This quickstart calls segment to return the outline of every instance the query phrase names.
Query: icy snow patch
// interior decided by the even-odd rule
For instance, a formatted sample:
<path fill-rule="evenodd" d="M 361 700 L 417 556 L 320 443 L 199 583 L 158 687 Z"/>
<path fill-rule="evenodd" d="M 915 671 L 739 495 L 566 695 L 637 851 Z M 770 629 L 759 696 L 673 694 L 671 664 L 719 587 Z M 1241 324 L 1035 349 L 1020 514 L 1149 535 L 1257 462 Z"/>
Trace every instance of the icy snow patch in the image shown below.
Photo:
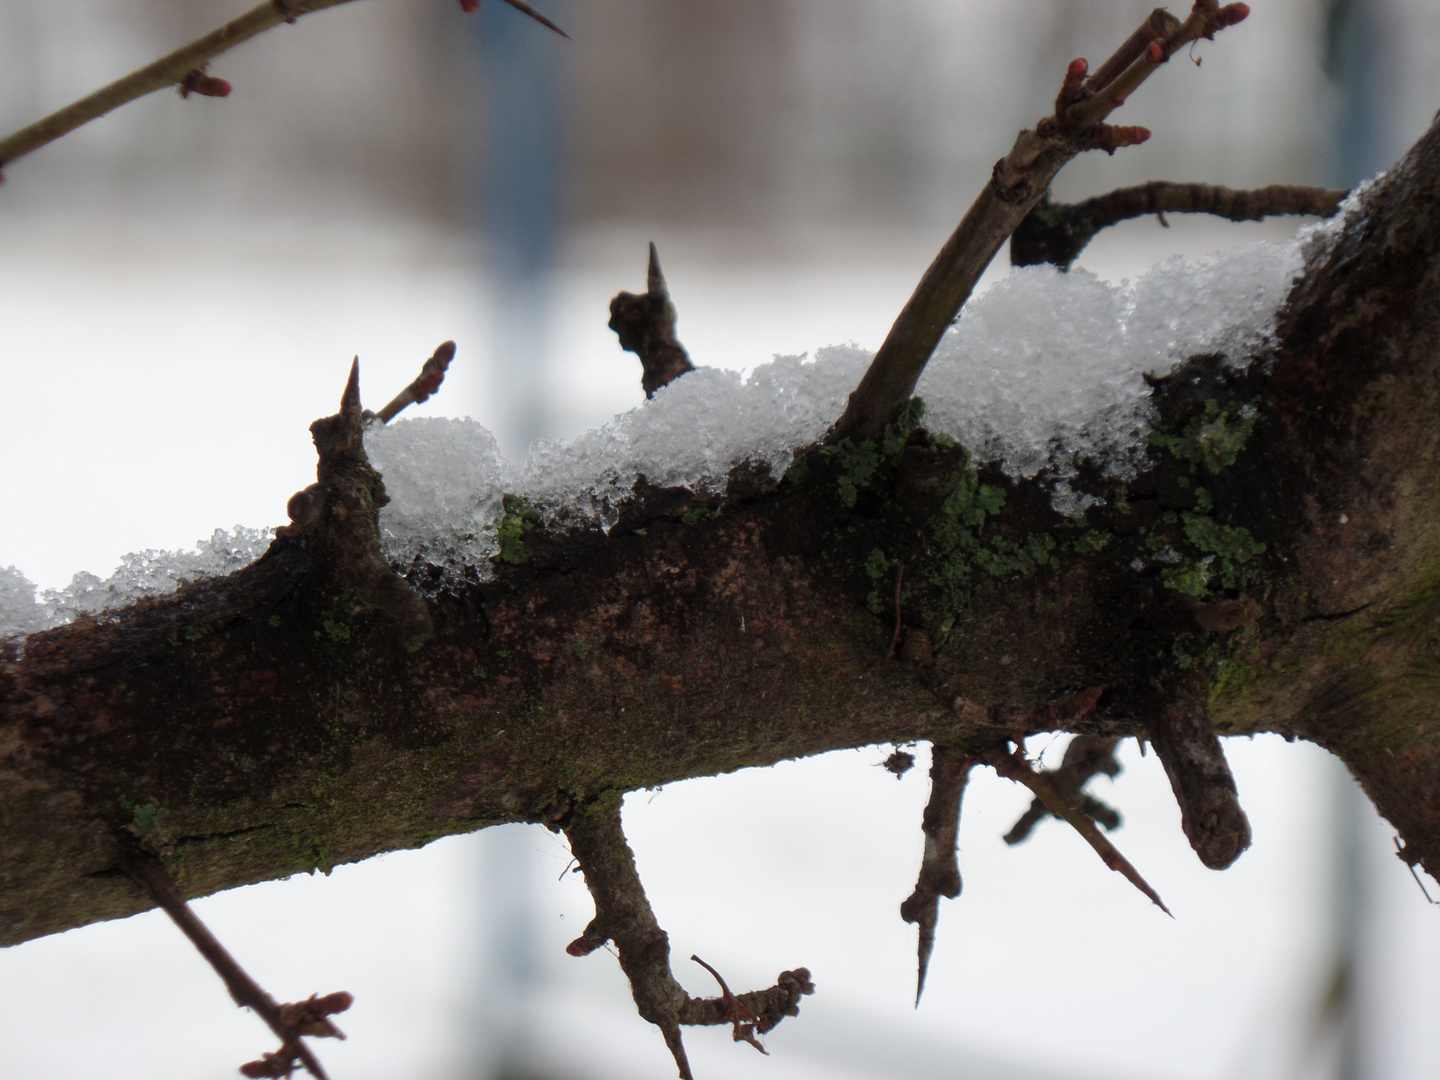
<path fill-rule="evenodd" d="M 274 536 L 274 529 L 254 529 L 238 526 L 230 531 L 216 529 L 209 540 L 198 541 L 194 551 L 169 551 L 149 550 L 124 556 L 118 569 L 106 580 L 87 572 L 77 573 L 64 589 L 46 589 L 37 596 L 36 586 L 13 567 L 0 568 L 0 639 L 24 635 L 72 621 L 77 616 L 126 606 L 144 598 L 172 593 L 182 582 L 227 574 L 252 562 L 266 550 Z"/>
<path fill-rule="evenodd" d="M 916 389 L 927 404 L 925 426 L 969 446 L 978 462 L 996 461 L 1013 477 L 1051 476 L 1057 510 L 1076 513 L 1093 500 L 1069 489 L 1077 457 L 1100 458 L 1113 475 L 1127 475 L 1144 461 L 1150 395 L 1142 373 L 1162 375 L 1193 354 L 1218 351 L 1241 363 L 1272 333 L 1277 310 L 1305 261 L 1337 236 L 1362 194 L 1358 189 L 1337 217 L 1308 227 L 1289 243 L 1259 243 L 1194 261 L 1172 258 L 1132 283 L 1105 283 L 1083 269 L 1020 268 L 971 301 L 939 346 Z M 747 459 L 779 478 L 797 450 L 818 440 L 842 410 L 873 355 L 852 345 L 819 349 L 815 357 L 779 356 L 746 377 L 707 367 L 688 373 L 641 406 L 571 440 L 536 442 L 526 462 L 509 462 L 488 430 L 471 420 L 407 419 L 368 433 L 365 445 L 392 498 L 380 517 L 386 555 L 397 565 L 431 562 L 451 581 L 466 569 L 487 577 L 505 492 L 521 494 L 552 520 L 594 523 L 608 530 L 640 475 L 653 484 L 711 491 L 723 487 L 728 470 Z M 232 534 L 219 530 L 192 553 L 148 552 L 127 556 L 119 571 L 106 581 L 80 573 L 65 590 L 48 590 L 36 601 L 34 586 L 13 569 L 0 570 L 0 639 L 173 590 L 181 580 L 236 570 L 264 552 L 273 532 L 237 528 Z"/>
<path fill-rule="evenodd" d="M 1194 261 L 1177 258 L 1157 266 L 1136 282 L 1111 285 L 1086 271 L 1036 267 L 1018 269 L 969 304 L 938 347 L 916 390 L 926 403 L 925 425 L 970 447 L 979 462 L 997 462 L 1013 477 L 1034 477 L 1044 468 L 1054 479 L 1055 506 L 1075 513 L 1094 500 L 1069 489 L 1076 457 L 1101 458 L 1112 475 L 1129 475 L 1144 461 L 1149 392 L 1142 373 L 1162 375 L 1193 354 L 1218 351 L 1242 363 L 1273 331 L 1275 315 L 1304 259 L 1307 231 L 1293 242 L 1256 244 Z M 365 443 L 393 498 L 380 519 L 387 556 L 402 566 L 418 558 L 455 571 L 468 564 L 485 574 L 505 491 L 523 495 L 549 518 L 611 526 L 637 479 L 699 491 L 719 490 L 731 468 L 747 459 L 780 477 L 797 450 L 819 439 L 841 411 L 873 355 L 852 345 L 819 350 L 814 360 L 780 355 L 748 376 L 702 367 L 659 391 L 654 399 L 573 440 L 535 443 L 526 462 L 508 463 L 485 428 L 469 420 L 402 421 L 370 433 Z"/>

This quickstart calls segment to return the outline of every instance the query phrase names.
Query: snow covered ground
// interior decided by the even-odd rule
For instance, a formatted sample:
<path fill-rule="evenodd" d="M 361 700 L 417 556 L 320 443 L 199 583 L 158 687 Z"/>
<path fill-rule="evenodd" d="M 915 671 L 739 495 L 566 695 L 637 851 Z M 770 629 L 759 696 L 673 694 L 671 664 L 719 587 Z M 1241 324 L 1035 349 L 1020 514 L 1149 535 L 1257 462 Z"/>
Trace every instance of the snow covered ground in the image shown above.
<path fill-rule="evenodd" d="M 1329 1036 L 1317 1018 L 1328 975 L 1334 904 L 1332 821 L 1344 785 L 1322 752 L 1264 737 L 1229 747 L 1256 844 L 1232 871 L 1212 875 L 1189 852 L 1159 763 L 1128 750 L 1119 780 L 1098 785 L 1127 817 L 1117 841 L 1177 912 L 1169 921 L 1052 821 L 1016 850 L 999 841 L 1029 798 L 985 771 L 968 794 L 961 840 L 965 896 L 944 906 L 925 1002 L 912 1010 L 914 930 L 897 917 L 918 863 L 925 760 L 899 783 L 877 766 L 884 749 L 856 751 L 631 796 L 625 817 L 643 874 L 688 988 L 709 994 L 708 976 L 677 959 L 698 952 L 737 985 L 768 984 L 781 967 L 810 966 L 820 992 L 772 1035 L 765 1060 L 717 1030 L 686 1035 L 699 1077 L 1085 1077 L 1189 1079 L 1326 1077 Z M 104 578 L 126 552 L 186 548 L 218 527 L 278 525 L 287 496 L 314 477 L 307 423 L 334 409 L 351 355 L 360 354 L 367 401 L 383 400 L 410 379 L 437 342 L 454 337 L 461 350 L 443 391 L 415 415 L 475 417 L 516 451 L 494 293 L 455 238 L 400 227 L 363 231 L 306 221 L 235 229 L 213 222 L 115 227 L 35 218 L 0 221 L 1 384 L 9 407 L 0 440 L 8 507 L 0 519 L 0 558 L 44 587 L 61 587 L 81 568 Z M 561 840 L 537 828 L 506 827 L 310 877 L 236 890 L 196 905 L 236 955 L 277 995 L 345 988 L 357 994 L 346 1043 L 322 1047 L 336 1079 L 470 1076 L 507 1051 L 541 1075 L 605 1078 L 672 1075 L 663 1043 L 634 1013 L 613 957 L 563 955 L 593 910 Z M 941 237 L 852 236 L 772 241 L 762 250 L 707 236 L 615 230 L 574 242 L 550 286 L 544 434 L 567 438 L 639 403 L 638 366 L 604 327 L 611 294 L 643 285 L 645 241 L 657 240 L 686 342 L 697 363 L 748 371 L 772 357 L 847 342 L 874 349 Z M 0 951 L 0 1038 L 7 1075 L 114 1079 L 222 1078 L 270 1044 L 261 1024 L 236 1013 L 216 979 L 162 916 L 153 913 Z M 1388 850 L 1391 834 L 1365 809 L 1354 876 L 1361 877 L 1362 1045 L 1376 1077 L 1430 1077 L 1440 1056 L 1440 918 Z M 1176 250 L 1199 256 L 1222 242 L 1286 235 L 1282 226 L 1232 226 L 1222 235 L 1177 219 L 1168 232 L 1141 221 L 1101 239 L 1082 261 L 1103 278 L 1131 277 Z"/>

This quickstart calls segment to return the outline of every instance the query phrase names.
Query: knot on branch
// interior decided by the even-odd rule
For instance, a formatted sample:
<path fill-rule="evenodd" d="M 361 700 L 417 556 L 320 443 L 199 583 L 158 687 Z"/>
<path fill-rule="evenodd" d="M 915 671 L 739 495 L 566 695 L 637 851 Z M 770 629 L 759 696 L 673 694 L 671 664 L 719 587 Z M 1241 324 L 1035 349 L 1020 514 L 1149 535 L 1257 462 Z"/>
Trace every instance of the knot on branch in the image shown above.
<path fill-rule="evenodd" d="M 360 401 L 358 357 L 353 364 L 338 413 L 315 421 L 310 428 L 319 458 L 316 483 L 293 495 L 287 506 L 292 523 L 276 531 L 281 536 L 294 538 L 305 535 L 321 562 L 331 566 L 337 586 L 352 590 L 360 606 L 380 610 L 395 619 L 403 647 L 414 652 L 435 633 L 428 606 L 386 562 L 380 550 L 379 511 L 388 501 L 380 473 L 369 464 L 362 441 L 366 422 Z"/>
<path fill-rule="evenodd" d="M 643 295 L 621 291 L 611 300 L 609 328 L 617 334 L 621 348 L 639 356 L 643 367 L 642 385 L 648 398 L 653 397 L 657 390 L 694 368 L 686 351 L 675 337 L 676 312 L 659 265 L 656 247 L 653 242 L 649 246 L 647 290 Z"/>

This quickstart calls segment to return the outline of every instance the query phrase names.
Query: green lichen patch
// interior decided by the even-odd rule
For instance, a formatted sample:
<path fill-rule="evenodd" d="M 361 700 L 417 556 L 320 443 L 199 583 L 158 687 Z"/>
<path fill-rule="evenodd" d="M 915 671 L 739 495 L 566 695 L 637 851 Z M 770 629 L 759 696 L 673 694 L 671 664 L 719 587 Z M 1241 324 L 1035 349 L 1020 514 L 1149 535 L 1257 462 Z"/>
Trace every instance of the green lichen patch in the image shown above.
<path fill-rule="evenodd" d="M 495 558 L 502 562 L 510 564 L 521 564 L 529 561 L 530 555 L 524 544 L 524 536 L 540 523 L 542 515 L 521 496 L 506 493 L 502 498 L 503 516 L 497 530 L 498 552 Z"/>
<path fill-rule="evenodd" d="M 1149 444 L 1166 451 L 1176 458 L 1213 475 L 1232 465 L 1252 434 L 1259 414 L 1254 402 L 1241 403 L 1233 401 L 1220 402 L 1212 398 L 1205 401 L 1201 412 L 1191 417 L 1179 431 L 1154 430 L 1147 436 Z"/>

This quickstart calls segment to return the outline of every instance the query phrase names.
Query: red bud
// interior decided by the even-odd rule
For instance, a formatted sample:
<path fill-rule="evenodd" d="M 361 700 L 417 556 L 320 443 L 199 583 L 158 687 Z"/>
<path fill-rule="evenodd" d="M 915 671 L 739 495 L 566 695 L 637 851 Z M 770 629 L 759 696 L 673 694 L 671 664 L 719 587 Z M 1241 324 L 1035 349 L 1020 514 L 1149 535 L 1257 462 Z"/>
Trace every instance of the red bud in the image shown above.
<path fill-rule="evenodd" d="M 232 89 L 232 84 L 226 80 L 205 74 L 202 69 L 196 68 L 187 73 L 179 84 L 179 91 L 183 99 L 193 93 L 203 96 L 224 98 L 229 95 Z"/>
<path fill-rule="evenodd" d="M 1250 13 L 1250 8 L 1248 4 L 1241 2 L 1225 5 L 1216 15 L 1223 26 L 1233 25 L 1245 19 Z"/>
<path fill-rule="evenodd" d="M 460 5 L 463 12 L 469 14 L 473 14 L 478 11 L 480 0 L 460 0 Z"/>
<path fill-rule="evenodd" d="M 1152 63 L 1161 64 L 1165 59 L 1164 51 L 1162 43 L 1157 40 L 1150 43 L 1146 50 L 1146 56 Z"/>
<path fill-rule="evenodd" d="M 1082 57 L 1072 61 L 1068 69 L 1068 73 L 1072 76 L 1083 76 L 1087 74 L 1088 70 L 1088 61 Z"/>

